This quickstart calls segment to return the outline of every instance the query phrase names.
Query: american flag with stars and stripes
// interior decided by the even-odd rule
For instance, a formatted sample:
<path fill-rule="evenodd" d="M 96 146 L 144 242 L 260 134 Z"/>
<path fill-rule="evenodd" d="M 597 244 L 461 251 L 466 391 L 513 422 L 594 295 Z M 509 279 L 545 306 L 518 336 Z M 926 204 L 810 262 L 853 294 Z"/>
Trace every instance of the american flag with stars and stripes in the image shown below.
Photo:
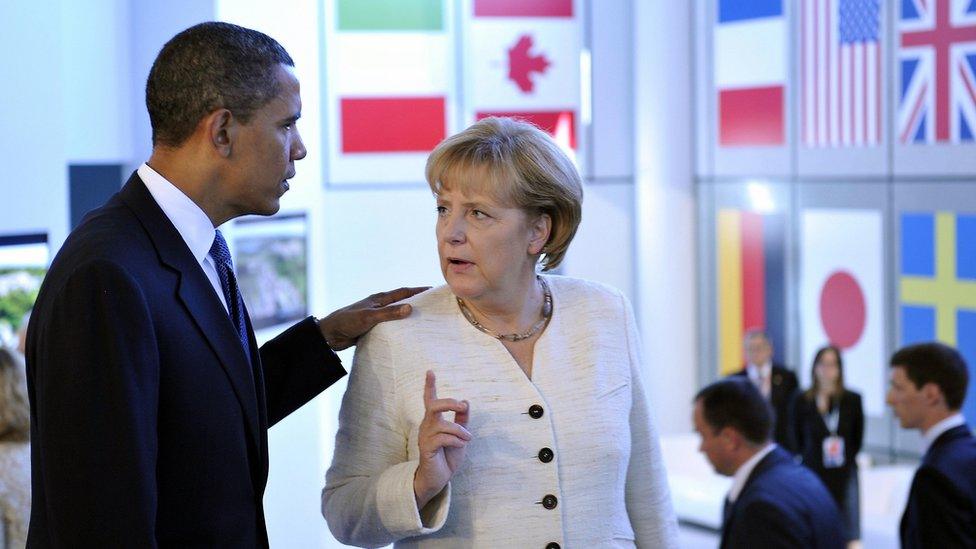
<path fill-rule="evenodd" d="M 803 145 L 810 147 L 870 146 L 880 144 L 882 132 L 882 72 L 881 13 L 880 0 L 800 0 L 800 129 Z"/>

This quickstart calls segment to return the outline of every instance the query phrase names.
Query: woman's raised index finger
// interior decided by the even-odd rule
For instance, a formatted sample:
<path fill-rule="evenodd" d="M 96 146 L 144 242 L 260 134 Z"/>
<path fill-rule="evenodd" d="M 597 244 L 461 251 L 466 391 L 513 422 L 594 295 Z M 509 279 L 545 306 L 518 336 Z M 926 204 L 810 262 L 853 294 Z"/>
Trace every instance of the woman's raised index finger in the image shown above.
<path fill-rule="evenodd" d="M 426 373 L 424 392 L 424 400 L 425 408 L 429 407 L 429 403 L 437 399 L 436 386 L 436 380 L 435 375 L 432 370 L 428 370 Z"/>

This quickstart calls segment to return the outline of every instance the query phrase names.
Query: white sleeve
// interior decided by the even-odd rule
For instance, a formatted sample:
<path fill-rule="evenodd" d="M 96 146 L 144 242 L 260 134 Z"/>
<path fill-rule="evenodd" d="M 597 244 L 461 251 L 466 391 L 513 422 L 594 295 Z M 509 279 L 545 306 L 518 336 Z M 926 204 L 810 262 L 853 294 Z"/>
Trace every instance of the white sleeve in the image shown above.
<path fill-rule="evenodd" d="M 630 413 L 631 447 L 625 490 L 626 506 L 635 535 L 637 546 L 642 548 L 677 547 L 679 543 L 677 522 L 672 505 L 667 478 L 655 423 L 650 414 L 642 381 L 642 367 L 639 339 L 634 315 L 629 303 L 622 295 L 631 371 L 632 405 Z"/>
<path fill-rule="evenodd" d="M 366 547 L 382 547 L 403 538 L 437 532 L 445 523 L 450 503 L 450 483 L 418 513 L 413 488 L 413 480 L 418 460 L 408 460 L 406 422 L 399 414 L 395 360 L 390 344 L 374 330 L 359 342 L 340 411 L 333 461 L 326 475 L 326 484 L 322 494 L 322 512 L 334 536 L 342 543 Z"/>

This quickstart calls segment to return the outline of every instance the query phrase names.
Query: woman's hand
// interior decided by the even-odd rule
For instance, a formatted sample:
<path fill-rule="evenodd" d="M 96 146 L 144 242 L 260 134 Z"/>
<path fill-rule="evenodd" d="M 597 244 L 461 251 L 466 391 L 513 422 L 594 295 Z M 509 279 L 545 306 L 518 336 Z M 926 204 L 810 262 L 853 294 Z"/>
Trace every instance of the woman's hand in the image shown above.
<path fill-rule="evenodd" d="M 414 492 L 419 511 L 441 491 L 461 465 L 465 456 L 465 447 L 473 437 L 466 427 L 469 417 L 469 402 L 452 399 L 437 399 L 435 374 L 429 369 L 426 374 L 424 393 L 425 414 L 419 428 L 418 442 L 420 457 L 420 462 L 414 476 Z M 454 423 L 442 418 L 444 412 L 455 412 Z"/>

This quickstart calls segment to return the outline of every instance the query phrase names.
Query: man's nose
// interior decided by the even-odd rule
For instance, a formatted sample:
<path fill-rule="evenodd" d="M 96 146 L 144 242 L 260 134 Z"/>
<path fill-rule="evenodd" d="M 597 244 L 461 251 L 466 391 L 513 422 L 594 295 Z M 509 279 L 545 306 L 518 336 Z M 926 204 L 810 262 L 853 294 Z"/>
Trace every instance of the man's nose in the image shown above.
<path fill-rule="evenodd" d="M 292 144 L 291 159 L 294 161 L 300 160 L 306 157 L 307 151 L 301 136 L 296 128 L 295 133 L 295 139 Z"/>

